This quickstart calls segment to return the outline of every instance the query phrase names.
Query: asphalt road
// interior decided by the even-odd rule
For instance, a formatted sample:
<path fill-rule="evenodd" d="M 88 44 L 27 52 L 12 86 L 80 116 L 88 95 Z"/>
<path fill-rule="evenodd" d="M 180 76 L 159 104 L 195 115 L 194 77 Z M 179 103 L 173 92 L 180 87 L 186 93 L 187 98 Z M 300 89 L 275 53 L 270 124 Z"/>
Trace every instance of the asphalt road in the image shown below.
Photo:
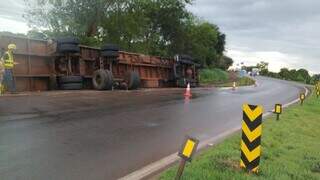
<path fill-rule="evenodd" d="M 0 97 L 0 180 L 17 180 L 21 179 L 40 180 L 82 180 L 93 179 L 97 180 L 116 179 L 134 171 L 177 151 L 185 135 L 191 135 L 203 140 L 213 137 L 231 128 L 238 127 L 241 123 L 242 113 L 241 108 L 243 103 L 260 104 L 264 106 L 265 111 L 270 111 L 275 103 L 286 103 L 297 98 L 302 88 L 288 82 L 258 77 L 259 87 L 246 87 L 240 88 L 235 91 L 210 88 L 193 89 L 194 98 L 188 102 L 183 99 L 183 89 L 172 89 L 104 92 L 88 91 L 39 93 L 28 95 L 23 95 L 16 97 Z"/>

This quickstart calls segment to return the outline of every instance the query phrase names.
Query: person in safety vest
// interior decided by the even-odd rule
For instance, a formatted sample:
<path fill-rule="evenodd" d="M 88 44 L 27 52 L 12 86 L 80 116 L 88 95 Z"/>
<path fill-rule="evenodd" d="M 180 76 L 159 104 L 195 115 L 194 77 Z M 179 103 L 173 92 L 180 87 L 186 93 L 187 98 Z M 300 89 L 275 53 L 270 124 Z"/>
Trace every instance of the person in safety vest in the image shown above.
<path fill-rule="evenodd" d="M 5 87 L 8 90 L 12 93 L 15 93 L 16 91 L 16 87 L 13 75 L 13 69 L 15 64 L 13 55 L 13 51 L 16 50 L 16 45 L 14 44 L 9 44 L 8 47 L 8 51 L 6 51 L 1 59 L 2 62 L 4 67 L 4 75 L 3 79 Z"/>

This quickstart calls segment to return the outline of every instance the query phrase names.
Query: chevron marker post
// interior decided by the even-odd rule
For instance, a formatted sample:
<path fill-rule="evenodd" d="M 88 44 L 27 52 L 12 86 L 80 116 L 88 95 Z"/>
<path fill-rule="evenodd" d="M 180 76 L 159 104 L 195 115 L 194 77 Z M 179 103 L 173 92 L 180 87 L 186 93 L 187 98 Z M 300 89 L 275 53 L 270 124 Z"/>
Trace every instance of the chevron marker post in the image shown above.
<path fill-rule="evenodd" d="M 242 131 L 241 150 L 241 154 L 240 167 L 244 168 L 250 172 L 254 172 L 257 173 L 259 165 L 261 152 L 261 142 L 262 120 L 263 110 L 262 106 L 260 106 L 244 104 L 243 107 L 243 112 Z"/>

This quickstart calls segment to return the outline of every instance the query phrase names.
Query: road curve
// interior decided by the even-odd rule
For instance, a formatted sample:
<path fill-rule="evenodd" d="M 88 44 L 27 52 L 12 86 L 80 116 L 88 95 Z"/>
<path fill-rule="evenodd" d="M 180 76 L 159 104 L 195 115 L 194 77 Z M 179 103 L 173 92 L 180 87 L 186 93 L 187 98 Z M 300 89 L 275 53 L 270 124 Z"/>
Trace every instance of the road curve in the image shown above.
<path fill-rule="evenodd" d="M 210 88 L 193 89 L 194 98 L 189 101 L 185 101 L 182 95 L 183 89 L 144 90 L 128 92 L 124 91 L 107 92 L 85 91 L 44 93 L 17 97 L 1 97 L 0 102 L 0 178 L 6 180 L 28 179 L 39 180 L 45 179 L 49 180 L 64 179 L 68 180 L 91 179 L 117 179 L 177 151 L 185 135 L 193 135 L 202 141 L 218 135 L 228 130 L 239 126 L 241 122 L 241 107 L 243 103 L 258 104 L 263 105 L 265 112 L 271 110 L 275 103 L 286 103 L 295 99 L 302 90 L 301 86 L 289 82 L 260 77 L 258 77 L 258 87 L 242 87 L 235 91 Z"/>

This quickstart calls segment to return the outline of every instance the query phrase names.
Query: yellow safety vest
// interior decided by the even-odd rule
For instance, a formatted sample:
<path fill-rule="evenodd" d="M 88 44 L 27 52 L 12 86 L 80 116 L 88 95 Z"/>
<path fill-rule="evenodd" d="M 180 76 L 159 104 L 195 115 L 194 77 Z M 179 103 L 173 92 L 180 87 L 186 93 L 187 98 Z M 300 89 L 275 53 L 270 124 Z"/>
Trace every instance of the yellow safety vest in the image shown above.
<path fill-rule="evenodd" d="M 4 59 L 1 60 L 3 60 L 5 69 L 12 69 L 14 66 L 13 54 L 14 53 L 10 52 L 7 51 L 4 55 Z"/>

